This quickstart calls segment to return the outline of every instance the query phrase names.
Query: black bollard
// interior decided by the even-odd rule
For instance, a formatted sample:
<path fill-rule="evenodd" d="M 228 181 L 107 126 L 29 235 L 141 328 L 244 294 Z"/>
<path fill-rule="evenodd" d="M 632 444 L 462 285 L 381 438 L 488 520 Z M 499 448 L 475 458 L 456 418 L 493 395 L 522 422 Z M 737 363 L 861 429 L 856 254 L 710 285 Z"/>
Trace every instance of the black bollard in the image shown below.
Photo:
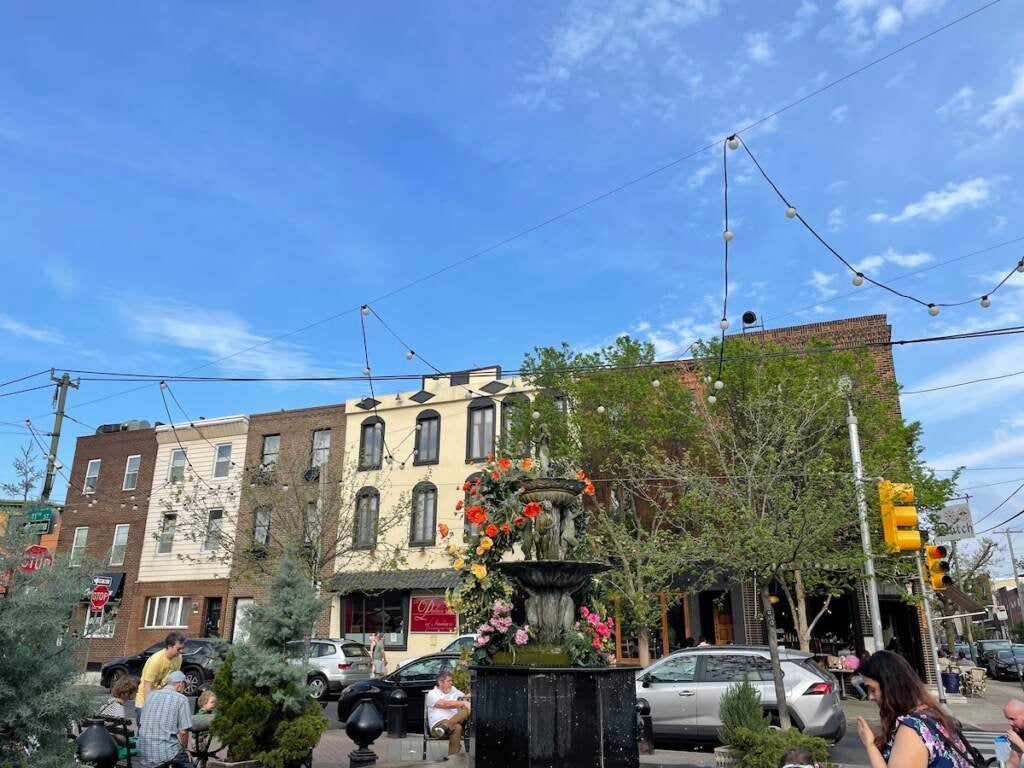
<path fill-rule="evenodd" d="M 377 755 L 368 747 L 384 732 L 384 724 L 377 707 L 369 695 L 358 703 L 347 720 L 345 728 L 347 734 L 359 747 L 349 754 L 350 768 L 364 768 L 375 765 L 377 761 Z M 378 693 L 380 689 L 370 689 Z"/>
<path fill-rule="evenodd" d="M 388 700 L 387 721 L 388 736 L 392 738 L 404 738 L 408 735 L 407 716 L 407 706 L 408 696 L 401 688 L 397 688 L 390 693 Z"/>
<path fill-rule="evenodd" d="M 638 698 L 636 703 L 637 717 L 637 735 L 638 751 L 642 754 L 653 754 L 655 750 L 653 741 L 652 730 L 652 726 L 649 703 L 646 699 Z"/>

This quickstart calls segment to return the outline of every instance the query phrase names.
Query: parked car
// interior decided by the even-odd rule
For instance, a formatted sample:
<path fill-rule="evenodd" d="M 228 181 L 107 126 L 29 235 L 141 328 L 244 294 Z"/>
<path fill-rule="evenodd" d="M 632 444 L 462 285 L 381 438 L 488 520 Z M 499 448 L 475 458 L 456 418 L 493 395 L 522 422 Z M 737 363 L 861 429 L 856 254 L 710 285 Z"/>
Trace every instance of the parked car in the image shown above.
<path fill-rule="evenodd" d="M 214 678 L 214 662 L 217 658 L 212 649 L 212 640 L 208 638 L 187 639 L 182 654 L 181 671 L 186 675 L 186 684 L 185 695 L 196 696 L 202 686 Z M 136 654 L 111 660 L 101 666 L 101 685 L 109 689 L 121 677 L 128 674 L 140 676 L 144 666 L 149 657 L 165 648 L 165 644 L 162 639 Z"/>
<path fill-rule="evenodd" d="M 760 691 L 764 709 L 777 724 L 778 717 L 769 650 L 766 646 L 709 646 L 684 649 L 671 654 L 638 671 L 636 678 L 636 695 L 650 703 L 653 737 L 698 742 L 717 742 L 721 721 L 719 715 L 720 698 L 728 686 L 746 679 Z M 795 727 L 807 734 L 838 741 L 845 735 L 846 722 L 837 691 L 837 680 L 813 661 L 810 653 L 781 649 L 780 653 L 789 713 Z"/>
<path fill-rule="evenodd" d="M 342 691 L 338 703 L 338 718 L 343 724 L 358 702 L 369 696 L 380 712 L 382 717 L 386 716 L 387 701 L 391 692 L 400 687 L 407 695 L 407 715 L 409 732 L 413 733 L 422 730 L 425 694 L 436 685 L 436 679 L 443 668 L 453 669 L 460 661 L 458 654 L 440 653 L 418 658 L 384 677 L 351 684 Z"/>
<path fill-rule="evenodd" d="M 324 701 L 337 697 L 346 686 L 352 683 L 369 679 L 372 673 L 368 649 L 357 641 L 333 639 L 313 639 L 309 645 L 308 662 L 311 668 L 308 680 L 313 698 Z M 289 654 L 295 662 L 301 663 L 304 655 L 304 641 L 289 642 Z"/>
<path fill-rule="evenodd" d="M 1007 679 L 1014 680 L 1020 679 L 1020 668 L 1024 666 L 1024 645 L 1014 645 L 1010 648 L 995 650 L 987 654 L 987 669 L 990 677 L 997 680 Z"/>
<path fill-rule="evenodd" d="M 1010 641 L 1002 639 L 991 639 L 989 640 L 980 640 L 976 642 L 977 654 L 975 660 L 977 665 L 988 668 L 989 666 L 989 656 L 999 650 L 1010 650 Z"/>
<path fill-rule="evenodd" d="M 475 634 L 464 634 L 459 636 L 445 647 L 438 652 L 441 653 L 452 653 L 458 655 L 464 650 L 472 651 L 476 636 Z M 403 667 L 412 662 L 419 660 L 423 656 L 418 656 L 399 661 L 396 669 Z"/>

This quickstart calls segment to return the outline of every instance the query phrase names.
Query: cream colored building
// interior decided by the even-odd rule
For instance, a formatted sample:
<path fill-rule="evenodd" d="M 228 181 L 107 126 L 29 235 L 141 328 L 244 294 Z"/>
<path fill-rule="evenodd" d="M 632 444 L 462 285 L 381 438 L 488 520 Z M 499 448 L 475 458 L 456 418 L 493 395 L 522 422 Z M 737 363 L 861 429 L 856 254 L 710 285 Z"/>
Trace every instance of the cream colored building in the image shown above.
<path fill-rule="evenodd" d="M 388 542 L 406 547 L 407 566 L 403 571 L 373 574 L 340 572 L 334 579 L 331 637 L 347 637 L 367 643 L 372 632 L 384 632 L 390 669 L 402 659 L 440 650 L 458 636 L 457 622 L 443 606 L 444 589 L 458 583 L 438 533 L 438 523 L 448 524 L 460 541 L 464 531 L 464 515 L 455 505 L 466 497 L 462 485 L 480 469 L 496 445 L 511 408 L 530 404 L 520 379 L 502 378 L 500 368 L 494 367 L 422 378 L 420 390 L 386 394 L 346 402 L 346 461 L 355 459 L 360 488 L 356 504 L 355 538 L 369 548 L 375 545 L 373 520 L 399 504 L 410 504 L 408 523 L 385 532 Z"/>
<path fill-rule="evenodd" d="M 234 416 L 155 427 L 158 446 L 146 524 L 145 539 L 139 567 L 133 614 L 138 644 L 158 640 L 173 629 L 200 636 L 220 634 L 229 583 L 231 542 L 238 513 L 248 429 L 247 416 Z"/>

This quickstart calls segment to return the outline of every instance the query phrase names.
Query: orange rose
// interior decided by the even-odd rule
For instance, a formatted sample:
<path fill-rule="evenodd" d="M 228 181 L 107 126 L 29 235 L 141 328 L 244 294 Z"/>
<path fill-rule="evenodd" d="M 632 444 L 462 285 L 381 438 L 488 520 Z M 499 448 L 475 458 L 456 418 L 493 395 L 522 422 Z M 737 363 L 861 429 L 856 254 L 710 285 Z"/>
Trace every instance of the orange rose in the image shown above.
<path fill-rule="evenodd" d="M 521 516 L 516 516 L 513 521 L 516 526 L 521 527 L 526 523 L 525 519 Z"/>
<path fill-rule="evenodd" d="M 480 525 L 486 520 L 486 516 L 482 507 L 474 505 L 468 508 L 466 515 L 467 519 L 474 525 Z"/>
<path fill-rule="evenodd" d="M 511 531 L 511 527 L 508 522 L 506 522 L 501 525 L 500 530 L 505 533 L 510 533 Z"/>
<path fill-rule="evenodd" d="M 490 475 L 491 479 L 495 481 L 499 481 L 501 477 L 501 473 L 500 472 L 495 470 L 496 471 L 491 471 Z"/>
<path fill-rule="evenodd" d="M 459 500 L 456 505 L 455 507 L 456 511 L 461 511 L 464 505 L 463 501 Z"/>
<path fill-rule="evenodd" d="M 486 526 L 485 532 L 488 537 L 494 538 L 498 533 L 498 529 L 493 523 Z"/>
<path fill-rule="evenodd" d="M 521 468 L 525 471 L 530 471 L 533 469 L 534 463 L 531 458 L 524 458 L 520 464 Z"/>
<path fill-rule="evenodd" d="M 542 510 L 541 505 L 537 502 L 530 502 L 523 508 L 523 515 L 529 518 L 536 518 Z"/>
<path fill-rule="evenodd" d="M 498 466 L 502 471 L 506 471 L 510 469 L 512 463 L 510 459 L 506 458 L 501 458 L 498 462 Z"/>
<path fill-rule="evenodd" d="M 592 482 L 588 480 L 586 484 L 585 490 L 584 492 L 588 495 L 594 496 L 595 492 L 595 488 Z"/>
<path fill-rule="evenodd" d="M 438 528 L 439 532 L 444 539 L 449 535 L 449 527 L 444 523 L 439 523 Z"/>
<path fill-rule="evenodd" d="M 576 473 L 576 479 L 579 480 L 584 480 L 586 479 L 586 475 L 584 471 L 579 469 Z"/>
<path fill-rule="evenodd" d="M 463 491 L 468 491 L 470 490 L 471 484 L 469 480 L 465 481 L 462 487 Z"/>

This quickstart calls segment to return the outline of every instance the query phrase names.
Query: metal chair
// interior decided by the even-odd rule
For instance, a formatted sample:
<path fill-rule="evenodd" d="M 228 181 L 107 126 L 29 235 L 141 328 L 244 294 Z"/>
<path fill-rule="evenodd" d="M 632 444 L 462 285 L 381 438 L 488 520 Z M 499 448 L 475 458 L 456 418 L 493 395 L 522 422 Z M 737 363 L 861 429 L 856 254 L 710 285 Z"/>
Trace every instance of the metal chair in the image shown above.
<path fill-rule="evenodd" d="M 423 721 L 422 728 L 423 732 L 422 749 L 422 755 L 421 759 L 425 761 L 427 758 L 427 745 L 428 741 L 442 741 L 447 743 L 448 739 L 447 735 L 440 737 L 434 737 L 430 732 L 427 701 L 424 697 Z M 469 732 L 472 719 L 472 712 L 470 716 L 462 725 L 462 740 L 464 749 L 468 754 L 470 747 Z"/>
<path fill-rule="evenodd" d="M 981 667 L 960 667 L 962 683 L 962 689 L 965 696 L 970 697 L 982 697 L 986 696 L 986 687 L 987 673 L 985 669 Z"/>

